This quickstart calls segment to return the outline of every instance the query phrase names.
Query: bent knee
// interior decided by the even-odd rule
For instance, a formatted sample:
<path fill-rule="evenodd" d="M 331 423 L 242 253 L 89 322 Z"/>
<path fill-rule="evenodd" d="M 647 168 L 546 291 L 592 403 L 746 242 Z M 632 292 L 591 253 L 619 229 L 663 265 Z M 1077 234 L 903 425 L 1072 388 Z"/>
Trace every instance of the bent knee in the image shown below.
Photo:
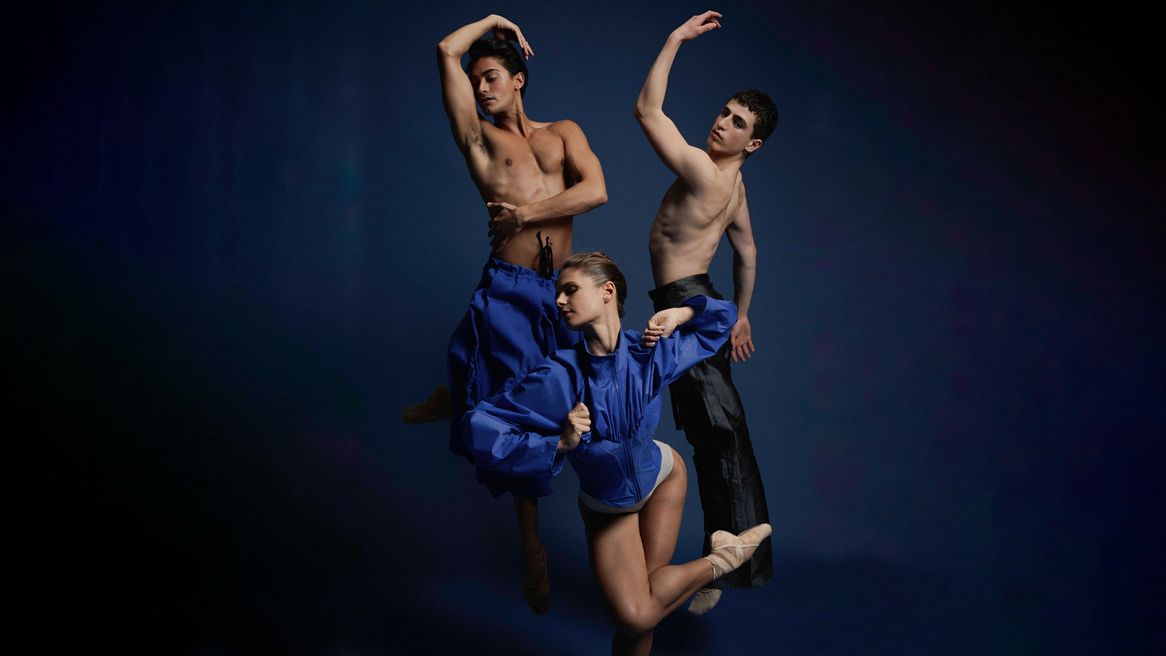
<path fill-rule="evenodd" d="M 616 609 L 616 621 L 619 632 L 633 636 L 652 631 L 660 621 L 659 613 L 653 606 L 646 604 L 629 604 Z"/>

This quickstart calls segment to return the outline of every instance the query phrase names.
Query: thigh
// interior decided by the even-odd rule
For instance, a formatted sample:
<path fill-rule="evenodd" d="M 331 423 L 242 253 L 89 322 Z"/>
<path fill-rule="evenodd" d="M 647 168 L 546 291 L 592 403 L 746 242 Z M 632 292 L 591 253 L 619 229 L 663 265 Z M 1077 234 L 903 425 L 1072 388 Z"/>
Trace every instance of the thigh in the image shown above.
<path fill-rule="evenodd" d="M 649 574 L 671 562 L 677 540 L 682 518 L 687 488 L 687 475 L 684 459 L 673 449 L 673 469 L 667 478 L 658 486 L 640 512 L 640 534 L 645 556 L 646 569 Z"/>
<path fill-rule="evenodd" d="M 633 615 L 636 609 L 649 598 L 648 570 L 645 563 L 644 548 L 640 537 L 639 513 L 611 514 L 599 513 L 580 505 L 580 511 L 583 516 L 594 578 L 602 596 L 617 618 Z"/>

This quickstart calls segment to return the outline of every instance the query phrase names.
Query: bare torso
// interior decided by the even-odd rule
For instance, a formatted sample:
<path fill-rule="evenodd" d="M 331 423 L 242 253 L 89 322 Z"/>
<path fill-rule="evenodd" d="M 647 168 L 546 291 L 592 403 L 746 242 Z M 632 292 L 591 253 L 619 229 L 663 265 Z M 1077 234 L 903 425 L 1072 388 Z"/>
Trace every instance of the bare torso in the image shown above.
<path fill-rule="evenodd" d="M 706 273 L 723 234 L 736 215 L 744 198 L 742 180 L 739 169 L 720 172 L 713 183 L 701 189 L 697 194 L 679 177 L 667 191 L 652 225 L 649 237 L 649 248 L 654 279 L 658 287 L 688 276 Z"/>
<path fill-rule="evenodd" d="M 501 202 L 522 206 L 557 195 L 570 186 L 563 138 L 557 130 L 557 123 L 527 122 L 531 129 L 527 137 L 496 127 L 483 119 L 481 127 L 486 136 L 483 156 L 467 157 L 470 173 L 484 201 Z M 537 270 L 540 250 L 537 234 L 541 233 L 543 240 L 550 240 L 553 253 L 553 265 L 556 269 L 571 251 L 573 232 L 571 215 L 527 225 L 517 233 L 494 255 L 502 260 Z"/>

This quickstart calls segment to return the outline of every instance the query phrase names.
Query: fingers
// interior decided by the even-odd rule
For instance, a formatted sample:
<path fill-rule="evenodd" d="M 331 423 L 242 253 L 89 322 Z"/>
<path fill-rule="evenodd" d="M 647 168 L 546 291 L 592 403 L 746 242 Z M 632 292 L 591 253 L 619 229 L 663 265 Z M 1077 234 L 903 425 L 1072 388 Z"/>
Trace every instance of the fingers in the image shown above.
<path fill-rule="evenodd" d="M 754 354 L 755 348 L 750 338 L 746 338 L 745 340 L 741 341 L 734 340 L 731 352 L 731 357 L 734 362 L 745 362 Z"/>
<path fill-rule="evenodd" d="M 519 28 L 514 28 L 516 39 L 522 49 L 524 56 L 528 59 L 533 57 L 534 53 L 532 48 Z"/>
<path fill-rule="evenodd" d="M 590 412 L 586 405 L 579 401 L 569 414 L 568 418 L 573 430 L 580 434 L 582 434 L 590 431 L 591 427 Z"/>

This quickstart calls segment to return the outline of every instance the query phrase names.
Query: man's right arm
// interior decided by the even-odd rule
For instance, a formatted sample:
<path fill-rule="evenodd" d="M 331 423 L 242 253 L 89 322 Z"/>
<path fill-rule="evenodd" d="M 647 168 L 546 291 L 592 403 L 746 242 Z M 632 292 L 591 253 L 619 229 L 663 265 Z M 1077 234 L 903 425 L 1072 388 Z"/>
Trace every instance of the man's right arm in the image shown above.
<path fill-rule="evenodd" d="M 527 56 L 533 53 L 517 25 L 499 15 L 490 15 L 480 20 L 461 27 L 445 37 L 437 46 L 437 58 L 442 87 L 444 105 L 455 141 L 462 152 L 468 152 L 471 146 L 483 146 L 481 122 L 478 116 L 472 85 L 461 65 L 461 59 L 476 40 L 491 31 L 508 36 L 512 34 L 516 39 Z"/>
<path fill-rule="evenodd" d="M 696 182 L 715 171 L 715 166 L 703 151 L 688 144 L 674 123 L 662 110 L 671 68 L 680 45 L 720 26 L 718 19 L 721 15 L 713 10 L 691 18 L 670 34 L 653 65 L 637 99 L 635 115 L 653 148 L 668 167 L 689 184 Z"/>

